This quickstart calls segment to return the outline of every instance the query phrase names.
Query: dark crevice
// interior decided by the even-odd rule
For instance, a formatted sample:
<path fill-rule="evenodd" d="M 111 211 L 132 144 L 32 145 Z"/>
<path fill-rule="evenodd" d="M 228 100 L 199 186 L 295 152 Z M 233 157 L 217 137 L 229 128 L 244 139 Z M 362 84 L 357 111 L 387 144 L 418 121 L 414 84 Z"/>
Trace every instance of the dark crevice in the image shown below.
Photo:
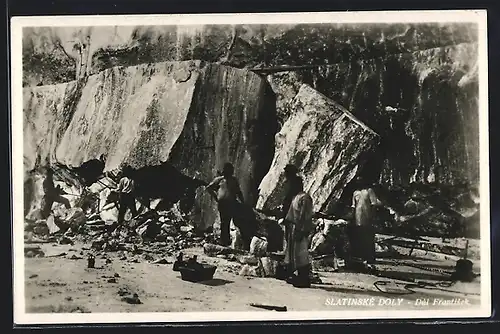
<path fill-rule="evenodd" d="M 148 202 L 155 199 L 160 199 L 161 201 L 156 208 L 157 210 L 170 209 L 175 203 L 179 202 L 180 208 L 183 213 L 189 213 L 193 207 L 195 202 L 196 191 L 198 188 L 207 184 L 205 181 L 192 178 L 181 173 L 171 163 L 165 162 L 160 165 L 152 166 L 148 166 L 138 169 L 132 171 L 132 177 L 136 184 L 136 195 L 143 202 Z"/>
<path fill-rule="evenodd" d="M 103 156 L 102 159 L 93 159 L 85 162 L 78 167 L 69 169 L 76 174 L 80 178 L 83 185 L 89 186 L 98 181 L 103 174 L 105 166 L 105 162 Z"/>
<path fill-rule="evenodd" d="M 269 171 L 275 154 L 275 136 L 279 129 L 276 106 L 276 95 L 272 90 L 270 85 L 266 83 L 264 90 L 264 96 L 262 108 L 258 118 L 253 122 L 247 130 L 250 135 L 250 154 L 255 163 L 255 170 L 251 198 L 253 199 L 252 206 L 256 205 L 258 197 L 259 187 L 262 180 Z"/>

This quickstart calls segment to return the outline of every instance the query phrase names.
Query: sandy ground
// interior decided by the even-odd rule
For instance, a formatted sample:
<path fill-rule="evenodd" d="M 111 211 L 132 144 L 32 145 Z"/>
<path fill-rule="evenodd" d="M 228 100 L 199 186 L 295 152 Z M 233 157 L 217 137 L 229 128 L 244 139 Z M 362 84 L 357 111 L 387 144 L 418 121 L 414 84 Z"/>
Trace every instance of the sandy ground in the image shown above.
<path fill-rule="evenodd" d="M 351 273 L 318 272 L 324 284 L 314 284 L 310 289 L 298 289 L 277 279 L 239 276 L 240 264 L 217 258 L 206 257 L 200 248 L 185 250 L 186 255 L 197 254 L 201 262 L 216 264 L 218 267 L 213 280 L 200 283 L 192 283 L 181 280 L 180 273 L 172 270 L 173 257 L 165 257 L 169 264 L 152 264 L 152 260 L 164 257 L 159 250 L 156 254 L 130 256 L 126 258 L 121 253 L 105 253 L 96 258 L 96 269 L 87 268 L 86 255 L 90 246 L 81 244 L 69 245 L 41 244 L 46 257 L 25 259 L 25 291 L 26 313 L 69 312 L 161 312 L 202 311 L 261 311 L 248 304 L 257 303 L 284 306 L 290 311 L 331 310 L 335 309 L 370 308 L 374 306 L 350 306 L 332 305 L 339 303 L 339 298 L 374 298 L 375 307 L 405 309 L 460 309 L 480 305 L 480 285 L 479 278 L 470 283 L 457 283 L 450 287 L 430 287 L 405 289 L 406 283 L 393 279 L 389 280 L 371 275 Z M 407 267 L 396 267 L 388 260 L 380 260 L 379 269 L 394 272 L 406 272 L 406 276 L 436 282 L 441 279 L 438 274 Z M 141 304 L 130 304 L 122 300 L 119 290 L 138 294 Z M 454 263 L 420 259 L 418 263 L 445 269 L 452 267 Z M 456 297 L 466 302 L 465 306 L 433 305 L 434 300 L 451 300 Z M 398 298 L 402 298 L 401 305 L 379 306 L 385 301 L 392 300 L 396 304 Z M 373 283 L 380 280 L 388 281 L 388 285 L 378 286 L 383 292 L 379 291 Z M 428 299 L 430 305 L 418 305 L 416 300 Z"/>

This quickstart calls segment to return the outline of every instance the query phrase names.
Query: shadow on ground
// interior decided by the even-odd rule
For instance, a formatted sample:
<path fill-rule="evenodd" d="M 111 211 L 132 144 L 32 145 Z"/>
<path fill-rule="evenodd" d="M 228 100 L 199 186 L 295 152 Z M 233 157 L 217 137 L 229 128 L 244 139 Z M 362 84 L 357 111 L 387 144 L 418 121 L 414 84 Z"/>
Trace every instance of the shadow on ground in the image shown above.
<path fill-rule="evenodd" d="M 199 283 L 202 284 L 210 286 L 220 286 L 232 283 L 234 283 L 234 281 L 227 280 L 223 279 L 211 279 L 213 280 L 203 281 Z"/>

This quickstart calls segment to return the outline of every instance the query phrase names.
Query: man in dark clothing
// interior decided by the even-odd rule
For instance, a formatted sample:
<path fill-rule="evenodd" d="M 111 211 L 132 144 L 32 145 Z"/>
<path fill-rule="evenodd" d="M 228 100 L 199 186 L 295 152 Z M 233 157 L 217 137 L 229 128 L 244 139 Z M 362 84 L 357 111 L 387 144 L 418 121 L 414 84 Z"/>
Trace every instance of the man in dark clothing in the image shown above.
<path fill-rule="evenodd" d="M 221 245 L 226 246 L 230 245 L 230 224 L 235 214 L 235 207 L 238 201 L 242 203 L 245 201 L 238 181 L 234 175 L 234 166 L 230 163 L 226 163 L 223 168 L 222 175 L 215 178 L 205 189 L 214 196 L 217 200 L 221 224 L 221 234 L 220 241 Z"/>
<path fill-rule="evenodd" d="M 53 177 L 53 172 L 51 168 L 47 168 L 46 177 L 43 182 L 43 187 L 44 195 L 42 199 L 42 203 L 41 216 L 42 219 L 47 219 L 51 213 L 52 207 L 54 202 L 62 203 L 68 210 L 71 206 L 68 199 L 65 198 L 61 195 L 65 193 L 59 186 L 55 188 Z"/>
<path fill-rule="evenodd" d="M 123 169 L 117 190 L 119 197 L 119 202 L 118 225 L 122 224 L 127 210 L 129 208 L 134 218 L 137 214 L 136 204 L 134 195 L 135 185 L 134 181 L 131 177 L 131 168 L 126 165 Z"/>

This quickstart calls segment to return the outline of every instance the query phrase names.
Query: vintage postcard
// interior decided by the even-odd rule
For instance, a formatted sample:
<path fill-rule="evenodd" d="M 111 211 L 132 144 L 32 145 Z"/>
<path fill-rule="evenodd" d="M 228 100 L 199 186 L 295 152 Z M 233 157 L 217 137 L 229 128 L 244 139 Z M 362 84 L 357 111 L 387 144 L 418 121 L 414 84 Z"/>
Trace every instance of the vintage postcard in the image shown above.
<path fill-rule="evenodd" d="M 424 11 L 260 14 L 36 17 L 13 17 L 11 22 L 14 263 L 15 324 L 38 324 L 369 319 L 489 317 L 491 313 L 486 11 Z"/>

